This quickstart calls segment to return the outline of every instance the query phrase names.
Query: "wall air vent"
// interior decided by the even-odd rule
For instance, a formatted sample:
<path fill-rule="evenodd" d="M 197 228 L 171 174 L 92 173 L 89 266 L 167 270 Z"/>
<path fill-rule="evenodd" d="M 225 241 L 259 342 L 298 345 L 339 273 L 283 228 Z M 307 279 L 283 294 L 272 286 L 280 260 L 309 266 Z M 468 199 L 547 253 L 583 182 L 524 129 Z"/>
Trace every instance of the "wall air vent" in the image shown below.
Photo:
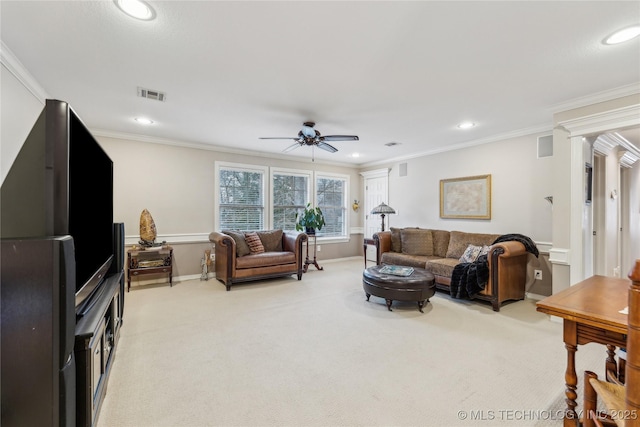
<path fill-rule="evenodd" d="M 138 86 L 137 90 L 138 96 L 141 97 L 149 99 L 156 100 L 164 102 L 166 99 L 166 94 L 162 92 L 156 90 L 146 89 Z"/>

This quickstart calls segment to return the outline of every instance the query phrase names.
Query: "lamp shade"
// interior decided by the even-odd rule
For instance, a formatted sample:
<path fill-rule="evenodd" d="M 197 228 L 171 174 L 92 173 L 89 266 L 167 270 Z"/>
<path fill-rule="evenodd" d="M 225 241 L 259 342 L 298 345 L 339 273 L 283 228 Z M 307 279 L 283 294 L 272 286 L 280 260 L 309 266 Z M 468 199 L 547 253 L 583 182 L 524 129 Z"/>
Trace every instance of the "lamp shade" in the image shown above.
<path fill-rule="evenodd" d="M 374 208 L 371 212 L 371 214 L 394 214 L 396 213 L 394 209 L 382 202 L 382 203 Z"/>

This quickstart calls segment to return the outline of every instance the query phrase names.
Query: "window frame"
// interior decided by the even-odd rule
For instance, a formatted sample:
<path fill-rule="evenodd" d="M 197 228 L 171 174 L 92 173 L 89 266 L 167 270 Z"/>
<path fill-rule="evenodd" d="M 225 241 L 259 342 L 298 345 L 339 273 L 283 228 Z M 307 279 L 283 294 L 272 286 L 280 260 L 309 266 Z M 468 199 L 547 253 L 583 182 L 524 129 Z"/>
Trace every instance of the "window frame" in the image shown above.
<path fill-rule="evenodd" d="M 303 177 L 307 178 L 306 198 L 303 207 L 310 202 L 313 188 L 313 175 L 312 171 L 286 168 L 272 167 L 270 169 L 270 178 L 269 187 L 270 197 L 269 214 L 271 227 L 275 228 L 275 220 L 274 216 L 275 210 L 275 196 L 274 189 L 275 191 L 274 180 L 276 175 Z M 295 227 L 294 229 L 291 231 L 295 231 Z"/>
<path fill-rule="evenodd" d="M 313 188 L 313 206 L 318 206 L 318 196 L 317 179 L 325 179 L 344 180 L 344 187 L 343 204 L 342 208 L 344 216 L 344 225 L 343 234 L 334 236 L 317 236 L 318 242 L 333 243 L 349 242 L 350 237 L 350 231 L 349 205 L 348 201 L 350 200 L 350 176 L 345 174 L 320 171 L 314 171 Z"/>
<path fill-rule="evenodd" d="M 214 220 L 214 229 L 218 230 L 222 230 L 220 216 L 221 212 L 220 193 L 220 171 L 225 170 L 238 171 L 256 173 L 262 173 L 262 183 L 261 187 L 263 216 L 262 221 L 263 225 L 263 229 L 270 229 L 268 212 L 269 206 L 269 192 L 266 191 L 267 179 L 269 175 L 269 168 L 265 166 L 226 162 L 215 161 L 215 178 L 217 185 L 215 185 L 215 202 L 214 207 L 215 211 Z"/>

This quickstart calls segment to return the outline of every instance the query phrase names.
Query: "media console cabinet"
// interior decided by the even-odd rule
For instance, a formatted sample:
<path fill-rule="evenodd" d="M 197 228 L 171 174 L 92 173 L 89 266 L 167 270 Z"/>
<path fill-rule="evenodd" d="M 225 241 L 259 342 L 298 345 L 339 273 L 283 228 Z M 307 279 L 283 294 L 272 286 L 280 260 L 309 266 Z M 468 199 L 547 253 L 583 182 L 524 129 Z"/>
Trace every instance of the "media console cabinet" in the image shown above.
<path fill-rule="evenodd" d="M 88 313 L 77 322 L 75 332 L 76 386 L 76 426 L 90 426 L 95 425 L 101 405 L 106 393 L 109 374 L 115 357 L 115 352 L 119 338 L 122 319 L 121 282 L 124 274 L 120 272 L 106 278 L 100 295 L 96 297 L 93 305 Z"/>

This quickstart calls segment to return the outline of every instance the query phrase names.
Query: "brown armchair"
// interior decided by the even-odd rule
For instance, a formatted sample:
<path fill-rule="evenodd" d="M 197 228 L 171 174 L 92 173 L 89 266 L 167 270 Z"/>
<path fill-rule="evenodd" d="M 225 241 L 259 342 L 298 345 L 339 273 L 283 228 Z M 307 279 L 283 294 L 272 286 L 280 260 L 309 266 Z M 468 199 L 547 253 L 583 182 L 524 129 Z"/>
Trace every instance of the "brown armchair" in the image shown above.
<path fill-rule="evenodd" d="M 304 261 L 303 256 L 303 243 L 308 240 L 306 233 L 289 232 L 278 230 L 256 232 L 264 243 L 265 252 L 259 253 L 247 253 L 248 247 L 241 232 L 223 231 L 210 233 L 209 239 L 215 246 L 215 268 L 216 278 L 226 286 L 228 292 L 233 284 L 249 281 L 297 274 L 298 281 L 302 279 Z M 281 234 L 281 239 L 277 238 L 277 234 Z"/>

